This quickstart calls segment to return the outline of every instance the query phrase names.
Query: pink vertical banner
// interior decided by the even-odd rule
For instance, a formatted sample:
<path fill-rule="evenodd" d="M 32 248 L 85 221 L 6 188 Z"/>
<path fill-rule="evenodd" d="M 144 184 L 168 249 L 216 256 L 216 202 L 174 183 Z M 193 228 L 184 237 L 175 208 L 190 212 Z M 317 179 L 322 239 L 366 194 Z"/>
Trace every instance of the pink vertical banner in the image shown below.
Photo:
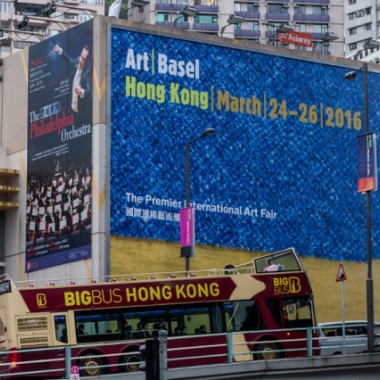
<path fill-rule="evenodd" d="M 194 255 L 195 239 L 195 234 L 194 211 L 192 207 L 188 207 L 180 210 L 180 231 L 181 253 L 181 257 L 189 257 Z"/>

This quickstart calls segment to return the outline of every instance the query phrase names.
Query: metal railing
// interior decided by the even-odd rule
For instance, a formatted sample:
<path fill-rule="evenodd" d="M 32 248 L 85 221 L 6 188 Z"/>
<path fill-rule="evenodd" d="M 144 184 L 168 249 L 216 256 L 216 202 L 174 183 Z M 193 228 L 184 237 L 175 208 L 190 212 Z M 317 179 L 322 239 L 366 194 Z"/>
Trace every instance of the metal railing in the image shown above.
<path fill-rule="evenodd" d="M 260 360 L 262 358 L 309 357 L 320 355 L 320 350 L 324 345 L 328 337 L 318 337 L 316 328 L 272 330 L 259 331 L 265 335 L 277 335 L 281 332 L 285 333 L 306 332 L 305 336 L 300 338 L 275 340 L 271 339 L 257 341 L 249 336 L 255 337 L 258 331 L 244 333 L 244 340 L 233 339 L 239 336 L 243 336 L 242 332 L 230 332 L 223 334 L 203 334 L 202 344 L 189 347 L 185 342 L 192 338 L 199 339 L 200 335 L 192 335 L 177 337 L 162 338 L 160 342 L 160 360 L 164 357 L 161 367 L 166 369 L 181 366 L 178 362 L 206 361 L 213 362 L 215 358 L 219 362 L 229 363 L 240 361 Z M 0 378 L 10 379 L 37 375 L 41 378 L 59 376 L 70 380 L 72 365 L 78 365 L 81 372 L 92 370 L 97 374 L 115 372 L 127 372 L 127 366 L 134 366 L 139 369 L 144 362 L 140 360 L 125 362 L 120 357 L 125 356 L 127 352 L 110 353 L 96 356 L 101 364 L 81 366 L 84 361 L 89 359 L 89 355 L 77 356 L 73 355 L 73 350 L 77 351 L 81 348 L 88 349 L 109 346 L 120 346 L 120 341 L 111 343 L 93 344 L 45 348 L 39 348 L 5 351 L 0 351 Z M 366 352 L 366 344 L 361 341 L 356 344 L 350 343 L 346 347 L 356 348 L 358 352 Z M 142 350 L 138 349 L 134 351 L 128 351 L 128 355 L 135 358 L 142 357 Z M 131 342 L 135 348 L 145 345 L 146 340 L 135 340 Z M 26 360 L 10 360 L 15 353 L 18 359 L 25 355 Z M 215 343 L 205 344 L 208 336 Z M 290 349 L 284 349 L 288 344 L 298 347 Z M 110 365 L 110 359 L 115 357 L 119 358 Z M 178 340 L 184 340 L 184 345 L 179 344 Z M 198 350 L 203 354 L 197 354 Z M 337 344 L 337 348 L 342 346 Z"/>

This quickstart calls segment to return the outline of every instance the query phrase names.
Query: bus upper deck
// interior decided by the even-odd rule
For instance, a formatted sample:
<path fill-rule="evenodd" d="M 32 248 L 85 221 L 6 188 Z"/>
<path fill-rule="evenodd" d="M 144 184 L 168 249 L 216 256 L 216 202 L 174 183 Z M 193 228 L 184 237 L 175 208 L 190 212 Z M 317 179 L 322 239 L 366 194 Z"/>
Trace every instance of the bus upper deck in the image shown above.
<path fill-rule="evenodd" d="M 293 247 L 273 253 L 265 254 L 262 256 L 254 258 L 249 262 L 237 265 L 230 264 L 226 264 L 224 268 L 216 268 L 200 270 L 194 270 L 189 273 L 184 271 L 170 272 L 155 272 L 135 274 L 126 274 L 113 276 L 109 276 L 105 278 L 89 279 L 88 277 L 72 278 L 39 279 L 23 281 L 14 281 L 14 285 L 19 289 L 37 287 L 60 286 L 88 284 L 108 283 L 113 282 L 150 281 L 167 279 L 171 280 L 184 278 L 215 277 L 227 275 L 242 274 L 262 274 L 272 272 L 305 272 L 303 267 Z M 5 293 L 9 290 L 8 275 L 4 275 L 0 277 L 0 294 Z"/>

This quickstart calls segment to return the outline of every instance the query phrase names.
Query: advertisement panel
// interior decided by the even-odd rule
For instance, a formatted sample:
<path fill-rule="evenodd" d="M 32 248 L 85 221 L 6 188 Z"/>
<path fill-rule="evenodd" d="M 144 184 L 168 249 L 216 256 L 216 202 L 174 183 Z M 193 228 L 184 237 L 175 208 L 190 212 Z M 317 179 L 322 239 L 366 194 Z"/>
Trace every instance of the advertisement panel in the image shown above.
<path fill-rule="evenodd" d="M 55 36 L 31 47 L 29 57 L 28 120 L 27 194 L 26 215 L 26 272 L 29 272 L 90 257 L 91 253 L 91 188 L 92 154 L 92 39 L 93 25 L 90 21 Z"/>
<path fill-rule="evenodd" d="M 372 133 L 367 133 L 369 134 L 359 135 L 358 138 L 358 192 L 373 191 L 377 191 L 377 159 L 376 138 L 376 134 Z"/>
<path fill-rule="evenodd" d="M 310 49 L 313 45 L 312 39 L 312 35 L 308 33 L 299 32 L 295 31 L 290 31 L 292 32 L 284 33 L 279 33 L 279 40 L 280 42 L 292 44 L 301 46 L 310 47 Z"/>
<path fill-rule="evenodd" d="M 332 60 L 324 63 L 302 59 L 288 51 L 289 56 L 257 51 L 253 44 L 251 50 L 236 46 L 231 47 L 139 32 L 113 27 L 111 31 L 111 150 L 111 235 L 121 237 L 131 237 L 173 242 L 180 242 L 180 209 L 185 206 L 185 144 L 201 135 L 206 128 L 215 128 L 215 135 L 199 139 L 191 145 L 191 204 L 196 214 L 195 232 L 196 244 L 257 250 L 278 250 L 292 246 L 302 255 L 349 260 L 365 260 L 365 220 L 364 199 L 357 192 L 357 136 L 363 132 L 363 85 L 360 71 L 355 81 L 345 81 L 344 76 L 350 66 L 339 66 Z M 379 97 L 378 74 L 369 73 L 370 125 L 374 125 L 376 104 Z M 378 205 L 375 199 L 372 206 L 377 209 Z"/>

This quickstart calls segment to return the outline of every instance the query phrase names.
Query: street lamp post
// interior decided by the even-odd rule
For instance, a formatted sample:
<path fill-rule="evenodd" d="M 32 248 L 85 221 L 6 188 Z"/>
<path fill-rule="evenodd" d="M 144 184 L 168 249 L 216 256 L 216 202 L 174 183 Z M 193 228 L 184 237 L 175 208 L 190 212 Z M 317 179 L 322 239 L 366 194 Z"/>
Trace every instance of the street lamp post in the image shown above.
<path fill-rule="evenodd" d="M 230 25 L 236 25 L 241 24 L 244 20 L 244 18 L 240 16 L 230 15 L 227 21 L 227 23 L 226 25 L 222 27 L 220 36 L 223 37 L 224 32 L 226 28 Z"/>
<path fill-rule="evenodd" d="M 365 191 L 366 203 L 366 240 L 367 262 L 367 278 L 366 282 L 367 310 L 367 322 L 368 352 L 370 353 L 374 351 L 374 299 L 373 290 L 372 267 L 372 255 L 371 232 L 371 190 Z M 364 112 L 364 130 L 365 134 L 369 134 L 369 112 L 368 89 L 368 63 L 363 61 L 360 69 L 346 73 L 345 75 L 345 79 L 351 80 L 356 78 L 357 71 L 363 71 L 363 90 Z M 364 50 L 372 48 L 379 48 L 379 42 L 375 41 L 369 41 L 365 43 L 363 48 L 357 54 Z"/>
<path fill-rule="evenodd" d="M 200 139 L 207 136 L 212 135 L 216 132 L 214 128 L 206 128 L 202 134 L 193 139 L 186 143 L 186 170 L 185 193 L 185 208 L 190 208 L 190 150 L 191 144 Z M 190 270 L 190 257 L 194 254 L 193 246 L 188 249 L 184 250 L 184 254 L 181 253 L 181 257 L 185 257 L 185 268 L 187 275 Z M 189 248 L 188 246 L 183 248 Z"/>
<path fill-rule="evenodd" d="M 198 10 L 196 8 L 188 6 L 185 6 L 183 10 L 180 13 L 175 19 L 172 25 L 172 28 L 175 28 L 178 22 L 181 18 L 189 17 L 193 17 L 198 14 Z"/>
<path fill-rule="evenodd" d="M 367 260 L 367 279 L 366 283 L 367 299 L 367 319 L 368 327 L 367 325 L 368 343 L 368 352 L 374 352 L 374 319 L 373 290 L 372 267 L 372 255 L 371 232 L 371 191 L 366 191 L 365 195 L 366 199 L 366 238 Z M 368 97 L 368 63 L 363 61 L 363 87 L 364 95 L 363 93 L 364 101 L 364 123 L 365 133 L 369 134 L 369 120 Z"/>

